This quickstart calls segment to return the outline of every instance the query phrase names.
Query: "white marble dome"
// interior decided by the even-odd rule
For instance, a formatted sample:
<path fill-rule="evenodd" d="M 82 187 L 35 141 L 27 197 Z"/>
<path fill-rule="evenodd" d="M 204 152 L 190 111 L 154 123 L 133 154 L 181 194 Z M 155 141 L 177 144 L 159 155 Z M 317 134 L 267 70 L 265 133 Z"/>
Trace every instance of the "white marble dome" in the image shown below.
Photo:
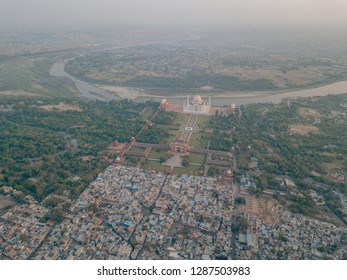
<path fill-rule="evenodd" d="M 198 105 L 202 105 L 203 104 L 203 100 L 202 100 L 201 96 L 197 95 L 195 96 L 194 97 L 192 103 Z"/>

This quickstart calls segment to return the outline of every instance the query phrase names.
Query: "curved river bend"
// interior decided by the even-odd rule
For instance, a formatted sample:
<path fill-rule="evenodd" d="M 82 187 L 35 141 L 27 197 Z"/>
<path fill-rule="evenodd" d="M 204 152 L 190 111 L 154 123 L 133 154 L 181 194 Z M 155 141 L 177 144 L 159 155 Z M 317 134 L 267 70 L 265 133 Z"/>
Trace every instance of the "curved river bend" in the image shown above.
<path fill-rule="evenodd" d="M 218 106 L 222 106 L 226 104 L 235 103 L 236 105 L 240 105 L 254 103 L 279 103 L 282 99 L 286 98 L 303 97 L 324 96 L 331 94 L 333 95 L 347 93 L 347 81 L 343 81 L 315 88 L 279 93 L 274 92 L 270 93 L 263 92 L 261 93 L 250 92 L 238 93 L 240 94 L 231 93 L 230 97 L 224 96 L 219 96 L 213 97 L 213 105 Z M 68 78 L 74 82 L 78 90 L 83 97 L 88 99 L 95 100 L 105 101 L 113 99 L 120 99 L 120 97 L 76 78 L 64 71 L 65 63 L 57 62 L 51 68 L 49 74 L 55 77 L 63 77 Z M 181 97 L 175 96 L 171 98 L 167 96 L 163 97 L 154 96 L 141 94 L 139 100 L 144 100 L 151 98 L 158 100 L 162 98 L 166 98 L 175 103 L 183 102 L 184 96 Z"/>
<path fill-rule="evenodd" d="M 64 67 L 65 69 L 65 63 L 59 63 L 54 63 L 49 72 L 50 75 L 54 77 L 64 77 L 69 79 L 73 81 L 74 82 L 77 89 L 83 97 L 88 99 L 95 100 L 105 101 L 113 99 L 117 99 L 117 96 L 111 94 L 84 81 L 82 81 L 72 76 L 66 72 L 65 73 Z"/>

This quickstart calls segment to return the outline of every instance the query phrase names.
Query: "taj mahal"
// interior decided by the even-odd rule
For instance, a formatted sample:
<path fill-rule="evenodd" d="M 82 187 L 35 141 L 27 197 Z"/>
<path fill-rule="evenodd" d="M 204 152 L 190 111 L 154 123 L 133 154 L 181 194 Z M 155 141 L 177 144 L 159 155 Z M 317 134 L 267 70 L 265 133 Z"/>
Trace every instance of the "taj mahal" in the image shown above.
<path fill-rule="evenodd" d="M 195 95 L 192 101 L 191 103 L 188 95 L 187 98 L 186 102 L 183 103 L 183 113 L 196 114 L 201 114 L 208 115 L 210 111 L 211 103 L 211 99 L 209 96 L 209 101 L 207 105 L 204 100 L 199 95 Z"/>
<path fill-rule="evenodd" d="M 160 106 L 161 109 L 167 111 L 172 111 L 180 113 L 192 114 L 197 115 L 212 115 L 216 113 L 216 111 L 225 115 L 227 115 L 235 112 L 236 104 L 230 104 L 226 106 L 220 107 L 212 106 L 211 97 L 208 97 L 208 102 L 206 103 L 204 99 L 199 95 L 195 95 L 192 100 L 189 96 L 186 97 L 186 101 L 180 104 L 174 104 L 170 103 L 167 99 L 162 99 Z"/>

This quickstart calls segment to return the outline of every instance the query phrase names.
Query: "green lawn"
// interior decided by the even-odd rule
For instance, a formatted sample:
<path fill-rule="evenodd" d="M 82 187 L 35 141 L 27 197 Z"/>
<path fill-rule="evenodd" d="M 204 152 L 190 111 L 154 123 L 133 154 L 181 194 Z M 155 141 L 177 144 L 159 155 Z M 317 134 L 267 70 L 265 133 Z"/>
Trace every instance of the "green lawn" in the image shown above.
<path fill-rule="evenodd" d="M 190 140 L 192 141 L 189 141 L 189 145 L 195 148 L 199 148 L 203 149 L 207 148 L 207 141 L 194 140 Z"/>
<path fill-rule="evenodd" d="M 229 157 L 225 156 L 220 156 L 212 155 L 212 159 L 215 160 L 224 161 L 228 162 L 229 161 Z M 243 160 L 248 163 L 250 160 L 246 158 Z"/>
<path fill-rule="evenodd" d="M 202 167 L 193 165 L 189 165 L 188 167 L 183 168 L 179 168 L 175 167 L 174 170 L 177 174 L 182 175 L 180 174 L 197 175 L 201 175 L 202 169 Z"/>
<path fill-rule="evenodd" d="M 207 127 L 208 122 L 211 117 L 209 116 L 200 115 L 197 121 L 196 125 L 199 126 L 200 129 L 203 129 Z"/>
<path fill-rule="evenodd" d="M 127 166 L 136 166 L 137 164 L 140 160 L 140 158 L 128 156 L 125 159 L 124 165 L 125 164 Z"/>
<path fill-rule="evenodd" d="M 206 155 L 204 154 L 191 153 L 188 157 L 188 162 L 192 163 L 201 164 L 203 165 L 204 164 L 206 159 Z"/>
<path fill-rule="evenodd" d="M 20 90 L 46 96 L 57 97 L 74 97 L 74 94 L 78 93 L 73 82 L 66 78 L 57 78 L 49 76 L 49 71 L 52 65 L 63 58 L 69 57 L 73 54 L 67 52 L 65 53 L 60 53 L 41 54 L 30 56 L 20 56 L 7 60 L 4 65 L 0 70 L 0 90 Z"/>
<path fill-rule="evenodd" d="M 332 160 L 334 161 L 327 163 L 329 162 L 322 163 L 321 166 L 324 170 L 328 172 L 333 169 L 342 169 L 344 165 L 344 161 L 338 160 Z"/>
<path fill-rule="evenodd" d="M 155 161 L 147 160 L 145 164 L 141 167 L 144 169 L 147 169 L 159 171 L 165 171 L 166 167 L 167 166 L 162 166 L 159 161 Z"/>
<path fill-rule="evenodd" d="M 144 152 L 146 148 L 144 147 L 142 147 L 132 146 L 130 149 L 131 152 Z"/>
<path fill-rule="evenodd" d="M 168 145 L 173 142 L 174 138 L 174 136 L 169 136 L 171 137 L 161 139 L 159 142 L 159 144 L 164 145 Z"/>
<path fill-rule="evenodd" d="M 167 143 L 167 145 L 173 142 L 175 137 L 179 134 L 179 131 L 177 130 L 173 130 L 169 129 L 171 130 L 167 130 L 167 132 L 170 136 L 166 138 L 162 138 L 159 142 L 159 144 L 163 144 L 166 145 Z"/>
<path fill-rule="evenodd" d="M 177 136 L 179 134 L 179 130 L 168 129 L 170 130 L 166 131 L 172 136 Z"/>
<path fill-rule="evenodd" d="M 189 114 L 178 114 L 176 119 L 172 122 L 172 125 L 176 126 L 174 125 L 180 126 L 184 124 L 188 121 L 189 117 Z"/>
<path fill-rule="evenodd" d="M 159 158 L 164 157 L 168 155 L 167 151 L 161 150 L 152 149 L 152 150 L 148 157 L 150 158 L 157 159 L 161 159 Z"/>
<path fill-rule="evenodd" d="M 208 141 L 209 137 L 210 139 L 210 134 L 206 132 L 200 132 L 195 136 L 193 137 L 194 139 L 204 141 Z"/>

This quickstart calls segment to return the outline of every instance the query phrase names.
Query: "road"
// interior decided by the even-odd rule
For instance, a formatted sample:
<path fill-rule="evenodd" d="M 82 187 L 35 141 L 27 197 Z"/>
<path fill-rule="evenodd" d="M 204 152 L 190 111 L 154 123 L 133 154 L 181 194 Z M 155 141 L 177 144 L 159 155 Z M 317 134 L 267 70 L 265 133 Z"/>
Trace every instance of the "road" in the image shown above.
<path fill-rule="evenodd" d="M 240 214 L 240 205 L 236 203 L 234 203 L 234 210 L 233 214 L 232 223 L 233 225 L 236 224 L 238 218 Z M 231 243 L 232 241 L 232 259 L 235 259 L 237 255 L 236 246 L 236 233 L 234 232 L 232 232 Z M 236 191 L 234 200 L 240 196 L 240 186 L 235 180 L 234 184 L 233 184 Z"/>
<path fill-rule="evenodd" d="M 233 231 L 231 239 L 232 245 L 232 253 L 231 255 L 232 259 L 236 259 L 237 255 L 236 244 L 236 233 L 234 232 Z M 233 215 L 232 222 L 233 226 L 236 222 L 240 214 L 240 205 L 236 203 L 234 203 L 234 210 Z M 235 192 L 234 202 L 236 198 L 240 197 L 240 186 L 236 180 L 236 176 L 235 175 L 233 181 L 233 185 Z M 233 162 L 234 174 L 236 174 L 238 165 L 237 164 L 236 152 L 235 150 L 233 158 Z M 235 140 L 236 128 L 233 133 L 233 145 L 236 149 L 236 142 Z M 240 110 L 240 119 L 242 114 L 241 109 Z"/>

